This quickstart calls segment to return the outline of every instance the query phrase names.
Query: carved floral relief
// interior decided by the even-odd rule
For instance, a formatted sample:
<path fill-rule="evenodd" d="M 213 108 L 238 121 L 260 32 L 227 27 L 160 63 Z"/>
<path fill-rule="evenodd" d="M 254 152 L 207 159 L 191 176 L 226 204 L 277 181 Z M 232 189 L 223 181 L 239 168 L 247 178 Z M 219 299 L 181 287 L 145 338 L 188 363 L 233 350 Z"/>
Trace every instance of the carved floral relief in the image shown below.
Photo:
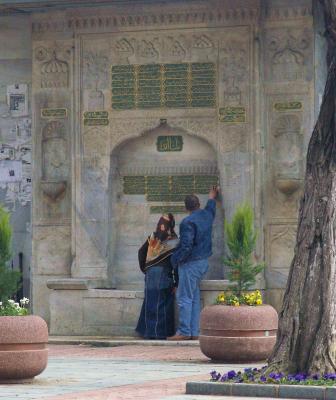
<path fill-rule="evenodd" d="M 295 192 L 300 188 L 303 174 L 303 148 L 304 146 L 300 120 L 298 116 L 294 114 L 284 114 L 275 118 L 274 125 L 273 123 L 272 154 L 272 166 L 276 187 L 282 192 L 288 195 L 290 195 Z"/>
<path fill-rule="evenodd" d="M 205 34 L 200 34 L 198 35 L 194 35 L 191 47 L 191 56 L 192 60 L 198 61 L 200 60 L 204 61 L 208 61 L 213 60 L 214 56 L 216 56 L 216 47 L 214 42 L 212 38 L 209 36 Z"/>
<path fill-rule="evenodd" d="M 69 160 L 68 147 L 66 135 L 66 130 L 62 121 L 49 121 L 44 127 L 42 131 L 42 178 L 40 184 L 41 189 L 48 201 L 45 205 L 47 209 L 47 216 L 59 215 L 60 211 L 59 202 L 65 195 L 69 173 Z"/>
<path fill-rule="evenodd" d="M 107 87 L 108 83 L 109 59 L 106 50 L 86 50 L 83 55 L 83 82 L 84 88 L 94 89 L 98 92 L 98 89 L 104 89 Z"/>
<path fill-rule="evenodd" d="M 114 63 L 119 64 L 139 64 L 177 62 L 199 62 L 214 61 L 217 56 L 217 47 L 216 43 L 210 34 L 188 34 L 182 33 L 163 35 L 152 35 L 148 34 L 144 37 L 126 36 L 117 38 L 112 40 L 112 52 L 114 55 Z"/>
<path fill-rule="evenodd" d="M 270 265 L 272 270 L 276 270 L 281 271 L 287 270 L 290 266 L 294 253 L 295 240 L 296 236 L 296 226 L 287 224 L 285 225 L 270 225 L 270 245 L 269 249 L 270 257 Z"/>
<path fill-rule="evenodd" d="M 246 45 L 242 42 L 233 41 L 223 46 L 220 51 L 220 55 L 222 79 L 224 83 L 224 105 L 243 105 L 245 102 L 244 94 L 246 94 L 245 87 L 248 76 L 248 53 Z"/>
<path fill-rule="evenodd" d="M 65 127 L 63 123 L 59 121 L 50 121 L 44 126 L 42 134 L 42 174 L 43 180 L 59 180 L 66 179 L 68 175 L 67 141 L 65 135 Z"/>
<path fill-rule="evenodd" d="M 55 44 L 50 47 L 40 46 L 36 48 L 34 52 L 35 56 L 35 60 L 38 65 L 40 81 L 40 87 L 43 89 L 69 88 L 70 70 L 69 62 L 72 52 L 71 46 L 62 46 Z"/>
<path fill-rule="evenodd" d="M 307 29 L 304 30 L 290 29 L 284 30 L 276 30 L 272 31 L 267 35 L 266 44 L 266 71 L 269 78 L 275 81 L 282 81 L 311 80 L 311 63 L 310 61 L 312 57 L 312 35 L 311 31 Z"/>

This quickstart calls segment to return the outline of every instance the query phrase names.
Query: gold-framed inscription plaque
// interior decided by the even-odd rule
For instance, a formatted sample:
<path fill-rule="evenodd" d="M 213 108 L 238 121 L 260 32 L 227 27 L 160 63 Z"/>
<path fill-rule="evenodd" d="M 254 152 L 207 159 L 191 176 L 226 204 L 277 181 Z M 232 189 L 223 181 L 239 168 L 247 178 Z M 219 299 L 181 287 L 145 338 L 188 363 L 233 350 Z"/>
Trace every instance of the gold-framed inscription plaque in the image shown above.
<path fill-rule="evenodd" d="M 224 106 L 226 107 L 219 108 L 219 121 L 225 123 L 245 123 L 246 121 L 246 108 L 242 106 Z"/>

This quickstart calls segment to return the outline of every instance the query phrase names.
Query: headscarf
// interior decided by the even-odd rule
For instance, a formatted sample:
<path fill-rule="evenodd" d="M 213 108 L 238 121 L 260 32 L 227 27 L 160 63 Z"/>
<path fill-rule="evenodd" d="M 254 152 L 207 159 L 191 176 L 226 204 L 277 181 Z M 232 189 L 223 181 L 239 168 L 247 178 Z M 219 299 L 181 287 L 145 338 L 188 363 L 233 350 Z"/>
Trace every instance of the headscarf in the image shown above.
<path fill-rule="evenodd" d="M 145 270 L 154 265 L 159 264 L 163 260 L 170 256 L 178 243 L 178 239 L 176 234 L 174 230 L 175 224 L 175 220 L 173 214 L 169 214 L 165 215 L 162 215 L 159 220 L 155 231 L 151 235 L 145 243 L 139 250 L 139 264 L 142 271 L 145 272 Z"/>
<path fill-rule="evenodd" d="M 161 242 L 165 241 L 169 237 L 175 237 L 177 236 L 174 230 L 175 224 L 175 219 L 173 215 L 174 214 L 168 213 L 170 214 L 165 214 L 161 216 L 159 220 L 157 225 L 156 230 L 154 233 L 155 238 L 159 239 Z"/>

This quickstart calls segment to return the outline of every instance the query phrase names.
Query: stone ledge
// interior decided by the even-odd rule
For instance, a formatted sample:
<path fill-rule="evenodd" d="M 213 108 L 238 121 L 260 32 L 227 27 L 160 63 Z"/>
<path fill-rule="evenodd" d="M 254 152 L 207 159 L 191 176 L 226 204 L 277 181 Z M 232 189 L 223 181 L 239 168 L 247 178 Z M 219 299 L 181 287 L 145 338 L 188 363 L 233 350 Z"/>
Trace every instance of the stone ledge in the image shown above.
<path fill-rule="evenodd" d="M 331 400 L 336 400 L 336 387 L 307 386 L 299 385 L 278 385 L 264 384 L 266 385 L 256 384 L 230 383 L 208 382 L 187 382 L 186 387 L 186 394 L 201 395 L 211 395 L 234 396 L 257 397 L 288 398 L 298 399 Z"/>
<path fill-rule="evenodd" d="M 89 288 L 106 287 L 106 282 L 103 280 L 86 279 L 74 278 L 61 278 L 59 279 L 51 279 L 47 281 L 47 286 L 49 289 L 60 290 L 88 290 Z"/>
<path fill-rule="evenodd" d="M 48 344 L 56 345 L 89 345 L 95 347 L 107 347 L 130 346 L 134 345 L 149 346 L 165 346 L 169 347 L 173 346 L 192 347 L 199 347 L 199 341 L 197 340 L 178 341 L 156 340 L 143 340 L 142 338 L 126 337 L 118 337 L 84 336 L 49 336 Z"/>
<path fill-rule="evenodd" d="M 119 299 L 143 299 L 144 297 L 144 293 L 142 289 L 142 291 L 130 290 L 108 289 L 89 289 L 88 292 L 84 296 L 85 299 L 103 298 L 108 299 L 114 298 Z"/>
<path fill-rule="evenodd" d="M 201 290 L 204 291 L 222 291 L 227 290 L 230 286 L 229 280 L 223 280 L 202 280 L 200 286 Z"/>

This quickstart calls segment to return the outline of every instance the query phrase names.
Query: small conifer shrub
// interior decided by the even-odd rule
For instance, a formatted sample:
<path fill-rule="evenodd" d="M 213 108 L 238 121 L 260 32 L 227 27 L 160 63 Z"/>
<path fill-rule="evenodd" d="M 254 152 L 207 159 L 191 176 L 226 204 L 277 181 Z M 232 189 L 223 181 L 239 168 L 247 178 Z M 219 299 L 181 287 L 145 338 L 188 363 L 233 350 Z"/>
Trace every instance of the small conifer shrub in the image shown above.
<path fill-rule="evenodd" d="M 256 246 L 257 234 L 254 228 L 254 212 L 249 204 L 244 204 L 237 207 L 231 222 L 225 222 L 225 229 L 227 242 L 227 246 L 229 251 L 227 256 L 224 260 L 224 264 L 229 267 L 228 279 L 232 283 L 231 288 L 232 293 L 221 293 L 216 300 L 217 304 L 238 305 L 242 304 L 251 305 L 258 305 L 262 304 L 261 293 L 257 291 L 250 293 L 245 293 L 256 283 L 256 277 L 264 268 L 264 264 L 254 262 L 254 251 Z"/>
<path fill-rule="evenodd" d="M 16 293 L 20 286 L 20 272 L 12 270 L 8 268 L 8 263 L 11 258 L 11 250 L 12 228 L 10 222 L 10 216 L 8 212 L 7 213 L 1 205 L 0 208 L 0 302 L 3 303 L 7 302 L 10 297 Z"/>

